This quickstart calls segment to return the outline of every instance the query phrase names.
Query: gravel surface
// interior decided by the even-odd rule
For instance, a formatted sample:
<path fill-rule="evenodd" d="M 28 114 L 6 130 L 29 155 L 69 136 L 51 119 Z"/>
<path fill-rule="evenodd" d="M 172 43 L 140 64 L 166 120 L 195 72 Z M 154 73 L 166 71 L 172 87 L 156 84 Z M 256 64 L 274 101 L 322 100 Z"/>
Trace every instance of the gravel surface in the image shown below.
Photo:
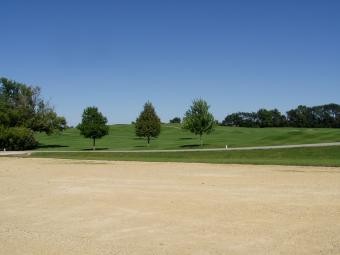
<path fill-rule="evenodd" d="M 118 162 L 17 158 L 1 157 L 0 162 L 0 255 L 75 254 L 196 254 L 340 254 L 340 168 L 313 167 L 261 166 L 173 163 Z"/>

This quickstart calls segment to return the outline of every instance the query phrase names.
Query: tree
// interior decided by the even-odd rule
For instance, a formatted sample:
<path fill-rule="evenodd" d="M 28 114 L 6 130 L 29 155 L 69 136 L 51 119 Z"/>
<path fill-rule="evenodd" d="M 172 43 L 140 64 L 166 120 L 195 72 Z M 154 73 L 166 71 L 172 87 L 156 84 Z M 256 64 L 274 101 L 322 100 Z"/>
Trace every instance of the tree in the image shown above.
<path fill-rule="evenodd" d="M 28 128 L 20 127 L 5 128 L 2 126 L 0 126 L 0 147 L 1 149 L 12 150 L 21 150 L 32 149 L 38 145 L 38 144 L 34 137 L 34 132 Z"/>
<path fill-rule="evenodd" d="M 38 144 L 34 138 L 34 132 L 45 132 L 46 134 L 50 134 L 56 131 L 62 131 L 67 127 L 65 118 L 57 115 L 53 108 L 48 103 L 44 101 L 40 94 L 41 91 L 39 87 L 30 86 L 2 77 L 0 80 L 0 123 L 1 139 L 0 146 L 1 148 L 21 150 L 35 148 Z"/>
<path fill-rule="evenodd" d="M 280 113 L 277 109 L 269 110 L 265 109 L 261 109 L 257 112 L 257 116 L 258 122 L 260 127 L 265 127 L 263 128 L 270 127 L 280 127 L 285 125 L 286 120 L 285 116 Z"/>
<path fill-rule="evenodd" d="M 62 130 L 66 128 L 66 119 L 57 115 L 52 107 L 46 102 L 42 98 L 40 94 L 42 90 L 38 87 L 28 86 L 26 84 L 20 83 L 4 78 L 0 78 L 0 122 L 6 127 L 24 127 L 36 132 L 43 132 L 50 134 L 57 130 Z"/>
<path fill-rule="evenodd" d="M 101 112 L 99 112 L 97 107 L 89 107 L 84 110 L 84 111 L 82 115 L 82 121 L 77 127 L 80 131 L 83 136 L 87 138 L 91 138 L 93 141 L 93 150 L 95 150 L 96 143 L 96 139 L 100 139 L 101 138 L 109 133 L 109 127 L 107 124 L 107 118 L 103 116 Z"/>
<path fill-rule="evenodd" d="M 273 125 L 272 120 L 272 116 L 271 111 L 265 109 L 261 109 L 257 112 L 257 116 L 260 128 L 261 127 L 272 127 Z"/>
<path fill-rule="evenodd" d="M 172 124 L 177 123 L 181 123 L 181 118 L 177 117 L 175 117 L 169 121 L 171 122 L 169 123 L 174 123 Z"/>
<path fill-rule="evenodd" d="M 232 126 L 237 127 L 241 126 L 242 120 L 243 120 L 241 116 L 240 117 L 240 113 L 233 113 L 231 114 L 226 116 L 222 123 L 222 125 L 227 126 Z"/>
<path fill-rule="evenodd" d="M 161 124 L 160 119 L 157 115 L 153 106 L 150 102 L 146 102 L 148 103 L 145 103 L 143 111 L 142 111 L 137 119 L 136 118 L 135 129 L 136 135 L 139 137 L 143 137 L 147 138 L 147 142 L 148 146 L 150 144 L 150 140 L 151 138 L 155 138 L 159 136 L 161 129 Z"/>
<path fill-rule="evenodd" d="M 316 122 L 314 118 L 312 109 L 309 107 L 302 105 L 301 105 L 294 109 L 287 112 L 287 117 L 291 126 L 296 127 L 314 127 L 315 122 Z"/>
<path fill-rule="evenodd" d="M 281 113 L 278 109 L 274 109 L 270 111 L 272 115 L 272 121 L 273 127 L 282 127 L 287 125 L 287 123 L 286 116 Z"/>
<path fill-rule="evenodd" d="M 243 127 L 258 127 L 259 125 L 258 117 L 257 113 L 253 112 L 240 112 L 236 113 L 233 113 L 229 115 L 228 114 L 222 123 L 222 125 L 228 126 Z"/>
<path fill-rule="evenodd" d="M 189 110 L 185 113 L 185 116 L 183 120 L 183 128 L 188 130 L 196 135 L 199 135 L 200 139 L 200 144 L 202 147 L 203 143 L 203 142 L 202 138 L 203 134 L 210 134 L 213 130 L 215 124 L 215 120 L 213 116 L 209 111 L 210 106 L 207 103 L 207 102 L 202 99 L 197 99 L 193 101 L 192 105 Z"/>

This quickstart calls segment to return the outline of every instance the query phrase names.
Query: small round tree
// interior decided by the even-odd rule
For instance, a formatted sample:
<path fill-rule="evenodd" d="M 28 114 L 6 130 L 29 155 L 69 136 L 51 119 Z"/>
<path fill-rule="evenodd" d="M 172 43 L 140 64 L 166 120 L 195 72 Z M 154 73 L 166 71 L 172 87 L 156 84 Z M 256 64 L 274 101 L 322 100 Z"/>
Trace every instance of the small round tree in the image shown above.
<path fill-rule="evenodd" d="M 84 110 L 84 111 L 82 115 L 82 121 L 77 127 L 80 131 L 83 136 L 87 138 L 91 138 L 93 141 L 93 150 L 95 150 L 96 143 L 96 139 L 99 139 L 104 136 L 108 134 L 109 130 L 109 128 L 107 124 L 107 118 L 103 116 L 101 112 L 100 113 L 96 107 L 89 107 Z"/>
<path fill-rule="evenodd" d="M 139 137 L 143 137 L 147 138 L 147 143 L 149 146 L 151 137 L 155 138 L 159 136 L 161 129 L 161 124 L 160 119 L 157 115 L 153 106 L 150 101 L 144 104 L 144 109 L 140 114 L 136 121 L 135 126 L 135 131 L 137 136 Z"/>
<path fill-rule="evenodd" d="M 198 99 L 194 100 L 192 105 L 189 110 L 185 113 L 185 117 L 183 119 L 183 128 L 188 130 L 196 135 L 199 135 L 200 139 L 200 144 L 202 147 L 203 143 L 203 142 L 202 138 L 203 134 L 208 134 L 212 132 L 215 124 L 215 121 L 213 116 L 209 111 L 209 106 L 205 100 L 201 99 Z"/>

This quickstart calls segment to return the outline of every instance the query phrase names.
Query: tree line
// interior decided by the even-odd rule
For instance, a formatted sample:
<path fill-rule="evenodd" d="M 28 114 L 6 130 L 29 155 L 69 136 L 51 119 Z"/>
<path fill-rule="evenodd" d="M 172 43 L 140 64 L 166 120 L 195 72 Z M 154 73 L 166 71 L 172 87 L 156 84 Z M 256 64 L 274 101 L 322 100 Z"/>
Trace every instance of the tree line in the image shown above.
<path fill-rule="evenodd" d="M 0 80 L 0 148 L 10 150 L 20 150 L 33 149 L 39 145 L 34 136 L 34 132 L 43 132 L 49 135 L 56 132 L 62 131 L 67 128 L 66 118 L 58 116 L 52 107 L 41 97 L 41 89 L 36 86 L 30 86 L 2 77 Z M 186 113 L 183 122 L 183 128 L 191 131 L 200 137 L 201 145 L 203 144 L 202 135 L 212 132 L 215 122 L 213 115 L 209 111 L 209 106 L 203 99 L 197 99 Z M 92 139 L 92 146 L 94 150 L 96 145 L 96 140 L 101 138 L 109 134 L 109 127 L 107 119 L 96 107 L 88 107 L 83 111 L 82 120 L 77 127 L 84 137 Z M 146 139 L 148 146 L 152 138 L 157 138 L 161 131 L 161 122 L 151 102 L 146 102 L 143 110 L 139 115 L 135 123 L 135 135 Z M 174 122 L 178 123 L 181 122 L 181 118 L 175 118 Z"/>
<path fill-rule="evenodd" d="M 271 127 L 287 127 L 310 128 L 340 128 L 340 105 L 336 104 L 327 104 L 311 107 L 301 105 L 294 109 L 289 110 L 286 114 L 282 114 L 279 110 L 275 109 L 271 110 L 261 109 L 256 112 L 239 112 L 228 115 L 226 117 L 221 124 L 225 126 L 246 127 L 255 128 L 262 127 L 260 128 Z"/>

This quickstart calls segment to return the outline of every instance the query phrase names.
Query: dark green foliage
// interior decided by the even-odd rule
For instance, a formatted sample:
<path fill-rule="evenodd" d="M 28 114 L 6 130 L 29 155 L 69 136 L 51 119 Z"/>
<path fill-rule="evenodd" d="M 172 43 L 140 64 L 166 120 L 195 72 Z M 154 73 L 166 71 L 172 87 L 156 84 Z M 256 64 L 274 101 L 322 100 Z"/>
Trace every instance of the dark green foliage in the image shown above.
<path fill-rule="evenodd" d="M 298 108 L 291 110 L 287 112 L 289 122 L 291 126 L 298 127 L 306 127 L 310 125 L 310 124 L 314 122 L 313 118 L 313 114 L 311 108 L 304 106 L 300 105 L 302 106 L 298 106 Z"/>
<path fill-rule="evenodd" d="M 33 136 L 33 132 L 43 132 L 47 134 L 51 134 L 55 131 L 60 131 L 66 128 L 66 119 L 57 115 L 52 107 L 50 107 L 40 96 L 40 87 L 33 87 L 4 78 L 0 78 L 0 124 L 2 127 L 0 130 L 1 142 L 1 146 L 9 150 L 17 150 L 33 148 L 37 144 Z"/>
<path fill-rule="evenodd" d="M 288 111 L 287 114 L 288 121 L 290 126 L 297 127 L 304 127 L 327 128 L 340 128 L 340 105 L 334 104 L 327 104 L 329 105 L 324 105 L 312 107 L 302 106 L 298 106 L 298 108 Z"/>
<path fill-rule="evenodd" d="M 34 132 L 29 129 L 22 127 L 12 127 L 10 128 L 0 127 L 0 149 L 3 150 L 3 149 L 10 150 L 23 150 L 32 149 L 36 147 L 37 146 L 37 142 L 34 137 Z"/>
<path fill-rule="evenodd" d="M 227 116 L 222 123 L 222 125 L 228 126 L 241 127 L 258 127 L 258 122 L 257 113 L 253 112 L 249 113 L 245 112 L 240 112 L 238 113 L 234 113 Z"/>
<path fill-rule="evenodd" d="M 136 120 L 135 126 L 135 130 L 136 136 L 141 137 L 147 138 L 147 143 L 149 144 L 151 138 L 155 138 L 159 136 L 161 129 L 161 124 L 160 119 L 157 115 L 153 106 L 150 101 L 144 104 L 144 109 Z"/>
<path fill-rule="evenodd" d="M 215 120 L 213 116 L 209 111 L 209 106 L 205 100 L 201 99 L 196 99 L 198 100 L 194 100 L 192 105 L 189 110 L 185 113 L 185 116 L 183 120 L 183 128 L 188 130 L 196 135 L 200 135 L 200 142 L 201 146 L 203 145 L 202 136 L 204 134 L 210 134 L 213 130 L 215 124 Z"/>
<path fill-rule="evenodd" d="M 287 116 L 280 113 L 277 109 L 271 110 L 261 109 L 256 113 L 252 112 L 252 113 L 241 112 L 228 115 L 222 123 L 222 124 L 226 126 L 247 127 L 288 127 L 321 128 L 340 128 L 340 105 L 334 104 L 327 104 L 329 105 L 324 105 L 312 107 L 303 106 L 301 105 L 296 108 L 291 110 L 287 112 Z"/>
<path fill-rule="evenodd" d="M 177 124 L 181 123 L 181 118 L 177 117 L 174 118 L 170 120 L 170 123 L 173 124 L 179 123 Z"/>
<path fill-rule="evenodd" d="M 96 107 L 89 107 L 84 110 L 84 111 L 82 115 L 82 121 L 77 127 L 82 135 L 87 138 L 91 138 L 93 141 L 93 150 L 95 150 L 95 145 L 96 139 L 100 139 L 101 138 L 109 133 L 109 127 L 107 124 L 107 118 L 102 115 L 102 113 L 100 113 Z"/>
<path fill-rule="evenodd" d="M 57 116 L 53 108 L 48 105 L 40 96 L 40 87 L 33 87 L 4 78 L 0 78 L 0 124 L 6 127 L 25 127 L 34 131 L 50 134 L 57 130 L 64 130 L 66 127 L 66 122 L 65 118 Z"/>
<path fill-rule="evenodd" d="M 230 115 L 228 115 L 222 123 L 222 125 L 228 126 L 245 127 L 282 127 L 286 125 L 286 117 L 280 113 L 277 109 L 269 110 L 265 109 L 261 109 L 257 112 L 253 112 L 249 113 L 245 112 L 234 113 Z"/>
<path fill-rule="evenodd" d="M 67 128 L 66 119 L 63 117 L 57 116 L 53 109 L 47 106 L 46 106 L 44 102 L 40 102 L 37 110 L 35 114 L 35 117 L 28 122 L 31 129 L 35 131 L 43 132 L 47 134 L 50 134 L 56 131 L 62 131 L 66 129 Z"/>
<path fill-rule="evenodd" d="M 281 114 L 281 112 L 276 109 L 270 111 L 271 113 L 272 128 L 273 127 L 283 127 L 287 126 L 287 119 L 285 115 Z"/>
<path fill-rule="evenodd" d="M 277 109 L 272 110 L 260 109 L 257 113 L 257 118 L 258 126 L 261 127 L 281 127 L 285 125 L 286 121 L 286 117 L 280 113 Z"/>

